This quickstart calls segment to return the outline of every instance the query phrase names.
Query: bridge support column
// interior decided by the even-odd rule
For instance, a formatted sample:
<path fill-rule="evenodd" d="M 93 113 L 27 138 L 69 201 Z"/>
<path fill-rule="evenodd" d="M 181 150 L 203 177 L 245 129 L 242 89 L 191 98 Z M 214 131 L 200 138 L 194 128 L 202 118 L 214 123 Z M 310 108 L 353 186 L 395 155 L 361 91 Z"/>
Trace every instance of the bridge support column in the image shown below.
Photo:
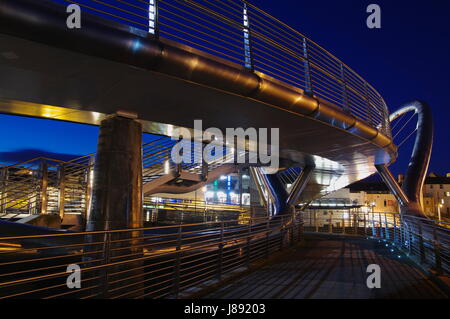
<path fill-rule="evenodd" d="M 115 114 L 102 121 L 99 134 L 97 154 L 94 167 L 91 203 L 91 208 L 87 217 L 87 231 L 105 231 L 123 229 L 139 228 L 143 226 L 142 163 L 142 125 L 134 118 Z M 111 290 L 115 291 L 114 295 L 120 295 L 127 298 L 136 297 L 142 294 L 141 271 L 136 269 L 142 266 L 142 261 L 136 260 L 142 257 L 142 248 L 137 248 L 142 236 L 142 231 L 127 231 L 88 236 L 92 240 L 104 243 L 102 256 L 103 264 L 128 260 L 125 264 L 106 267 L 101 270 L 101 277 L 103 277 L 103 297 L 112 297 Z M 129 285 L 127 289 L 116 290 L 119 286 L 125 286 Z M 110 285 L 110 281 L 117 281 L 120 279 L 119 284 Z"/>
<path fill-rule="evenodd" d="M 307 165 L 302 170 L 298 177 L 297 177 L 289 195 L 287 201 L 287 205 L 292 209 L 294 208 L 298 201 L 306 186 L 311 178 L 312 174 L 314 170 L 315 166 L 311 166 Z"/>

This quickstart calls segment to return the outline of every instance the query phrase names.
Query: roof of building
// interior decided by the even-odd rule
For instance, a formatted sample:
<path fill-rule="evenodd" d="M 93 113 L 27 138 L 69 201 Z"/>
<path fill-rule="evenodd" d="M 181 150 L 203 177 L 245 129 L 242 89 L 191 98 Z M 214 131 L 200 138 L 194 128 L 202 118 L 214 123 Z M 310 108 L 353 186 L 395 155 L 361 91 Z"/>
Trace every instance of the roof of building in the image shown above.
<path fill-rule="evenodd" d="M 372 181 L 368 181 L 362 180 L 348 186 L 351 192 L 365 191 L 380 192 L 389 192 L 388 187 L 382 182 Z M 426 186 L 431 184 L 436 185 L 446 184 L 450 184 L 450 177 L 445 177 L 437 176 L 433 174 L 435 176 L 428 176 L 425 181 Z"/>

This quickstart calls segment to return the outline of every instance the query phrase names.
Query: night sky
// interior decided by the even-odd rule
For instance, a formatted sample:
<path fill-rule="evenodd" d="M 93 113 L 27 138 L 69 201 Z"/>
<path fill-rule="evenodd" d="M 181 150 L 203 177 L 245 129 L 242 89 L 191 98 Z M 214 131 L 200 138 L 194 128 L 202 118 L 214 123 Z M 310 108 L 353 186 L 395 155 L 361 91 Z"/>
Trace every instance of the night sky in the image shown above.
<path fill-rule="evenodd" d="M 450 109 L 447 101 L 450 88 L 450 2 L 445 0 L 430 0 L 426 1 L 410 0 L 375 0 L 371 1 L 351 0 L 318 0 L 312 1 L 290 0 L 255 0 L 253 3 L 305 34 L 345 62 L 376 88 L 384 97 L 391 112 L 403 104 L 414 99 L 420 99 L 429 103 L 433 110 L 435 122 L 435 140 L 430 170 L 439 174 L 450 172 L 448 161 L 450 157 L 450 131 L 449 127 Z M 11 163 L 30 158 L 37 155 L 44 155 L 63 159 L 95 152 L 97 140 L 98 128 L 93 126 L 4 115 L 0 115 L 0 162 Z M 366 7 L 371 3 L 380 4 L 382 11 L 382 26 L 380 30 L 368 29 L 366 25 Z M 391 168 L 395 174 L 405 171 L 411 153 L 412 139 L 399 150 L 400 155 L 398 161 Z"/>

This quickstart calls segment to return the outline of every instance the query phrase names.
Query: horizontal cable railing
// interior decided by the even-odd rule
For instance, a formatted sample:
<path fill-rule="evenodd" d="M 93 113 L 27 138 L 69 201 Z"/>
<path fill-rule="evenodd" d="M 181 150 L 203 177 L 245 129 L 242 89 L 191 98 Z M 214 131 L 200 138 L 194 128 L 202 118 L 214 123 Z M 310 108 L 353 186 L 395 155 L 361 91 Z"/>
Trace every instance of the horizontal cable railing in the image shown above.
<path fill-rule="evenodd" d="M 348 210 L 340 212 L 336 211 L 312 210 L 303 212 L 304 230 L 308 232 L 354 235 L 379 238 L 391 243 L 405 251 L 411 256 L 417 258 L 419 262 L 435 270 L 439 273 L 450 276 L 450 223 L 435 221 L 424 218 L 402 215 L 395 213 L 363 212 Z"/>
<path fill-rule="evenodd" d="M 327 101 L 348 112 L 389 136 L 390 132 L 387 107 L 382 97 L 370 84 L 344 63 L 318 44 L 284 23 L 245 0 L 90 0 L 48 0 L 60 4 L 79 4 L 83 11 L 128 26 L 130 31 L 145 37 L 167 39 L 183 44 L 242 66 L 251 72 L 255 71 L 265 74 Z"/>
<path fill-rule="evenodd" d="M 207 280 L 219 280 L 236 269 L 244 269 L 257 260 L 265 258 L 300 239 L 302 223 L 297 216 L 291 215 L 270 218 L 266 217 L 224 221 L 133 229 L 72 233 L 58 233 L 45 235 L 4 237 L 0 238 L 0 298 L 153 298 L 176 297 L 188 288 L 201 286 Z M 69 277 L 72 273 L 69 269 L 79 269 L 79 286 L 70 288 L 67 283 L 73 282 Z"/>

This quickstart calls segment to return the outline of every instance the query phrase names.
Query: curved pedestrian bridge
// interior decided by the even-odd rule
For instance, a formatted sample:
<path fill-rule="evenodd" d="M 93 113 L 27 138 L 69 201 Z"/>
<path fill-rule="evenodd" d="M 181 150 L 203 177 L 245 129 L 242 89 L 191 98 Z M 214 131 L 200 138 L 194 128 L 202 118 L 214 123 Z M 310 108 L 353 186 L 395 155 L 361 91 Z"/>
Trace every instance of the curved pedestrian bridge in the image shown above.
<path fill-rule="evenodd" d="M 192 1 L 168 0 L 153 2 L 134 0 L 119 1 L 5 0 L 0 5 L 0 52 L 0 71 L 5 75 L 0 83 L 0 110 L 5 113 L 79 122 L 99 125 L 106 115 L 121 109 L 138 114 L 146 132 L 171 136 L 174 128 L 180 126 L 192 129 L 194 119 L 202 119 L 204 127 L 229 128 L 280 128 L 280 155 L 283 167 L 313 165 L 317 168 L 299 200 L 306 202 L 376 173 L 375 164 L 389 164 L 396 160 L 396 148 L 391 139 L 387 107 L 381 95 L 365 80 L 342 61 L 315 42 L 247 1 Z M 69 4 L 77 4 L 81 9 L 81 29 L 69 29 L 66 9 Z"/>

